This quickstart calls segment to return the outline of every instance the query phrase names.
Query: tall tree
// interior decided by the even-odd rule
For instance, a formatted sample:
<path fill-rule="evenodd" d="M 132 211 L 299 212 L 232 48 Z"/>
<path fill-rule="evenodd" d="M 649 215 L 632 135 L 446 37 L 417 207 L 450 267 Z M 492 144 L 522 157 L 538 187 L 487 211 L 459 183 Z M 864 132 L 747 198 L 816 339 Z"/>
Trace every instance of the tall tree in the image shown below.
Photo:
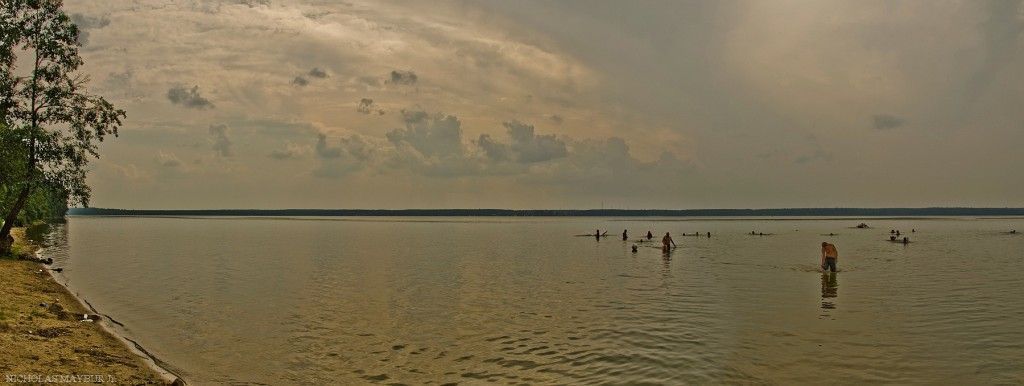
<path fill-rule="evenodd" d="M 90 190 L 85 181 L 87 165 L 91 158 L 98 157 L 97 146 L 107 135 L 116 135 L 126 114 L 101 97 L 89 94 L 85 88 L 89 78 L 76 72 L 83 63 L 79 53 L 79 29 L 62 9 L 62 0 L 1 0 L 0 8 L 0 122 L 5 124 L 1 135 L 7 152 L 18 156 L 24 166 L 19 173 L 0 177 L 9 186 L 14 186 L 15 199 L 4 215 L 4 223 L 0 230 L 0 253 L 10 252 L 10 230 L 34 188 L 46 183 L 66 193 L 71 203 L 88 204 Z M 19 71 L 18 65 L 26 67 Z"/>

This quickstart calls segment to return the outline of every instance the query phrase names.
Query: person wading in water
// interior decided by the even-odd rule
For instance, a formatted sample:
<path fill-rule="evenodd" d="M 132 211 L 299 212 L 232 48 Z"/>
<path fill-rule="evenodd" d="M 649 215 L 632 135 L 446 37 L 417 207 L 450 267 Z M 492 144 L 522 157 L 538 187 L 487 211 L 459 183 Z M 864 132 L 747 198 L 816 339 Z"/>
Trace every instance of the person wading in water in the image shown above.
<path fill-rule="evenodd" d="M 663 246 L 663 250 L 664 252 L 668 252 L 671 248 L 676 246 L 668 231 L 666 233 L 662 240 Z"/>
<path fill-rule="evenodd" d="M 831 270 L 831 272 L 836 272 L 837 268 L 836 264 L 838 256 L 838 251 L 834 245 L 826 242 L 822 242 L 821 245 L 822 256 L 821 261 L 821 265 L 823 272 L 827 268 Z"/>

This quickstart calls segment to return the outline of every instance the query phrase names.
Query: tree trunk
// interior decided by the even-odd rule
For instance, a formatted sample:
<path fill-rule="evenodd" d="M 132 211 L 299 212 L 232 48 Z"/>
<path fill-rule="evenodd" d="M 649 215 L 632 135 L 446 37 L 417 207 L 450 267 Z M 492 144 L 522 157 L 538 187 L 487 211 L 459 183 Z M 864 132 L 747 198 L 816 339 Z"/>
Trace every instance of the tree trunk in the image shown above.
<path fill-rule="evenodd" d="M 7 254 L 11 252 L 11 248 L 13 244 L 13 239 L 10 234 L 11 229 L 18 215 L 23 208 L 30 194 L 32 188 L 34 171 L 36 164 L 36 132 L 38 129 L 38 107 L 37 103 L 38 91 L 38 81 L 40 62 L 41 58 L 40 53 L 38 45 L 34 50 L 35 56 L 31 85 L 32 89 L 31 98 L 31 118 L 29 151 L 25 176 L 25 184 L 20 193 L 17 200 L 8 213 L 5 218 L 5 222 L 0 230 L 0 254 Z"/>
<path fill-rule="evenodd" d="M 0 231 L 0 254 L 6 254 L 10 253 L 13 242 L 10 232 L 18 215 L 25 204 L 30 193 L 31 186 L 27 184 L 20 193 L 16 202 L 4 219 L 5 221 Z"/>

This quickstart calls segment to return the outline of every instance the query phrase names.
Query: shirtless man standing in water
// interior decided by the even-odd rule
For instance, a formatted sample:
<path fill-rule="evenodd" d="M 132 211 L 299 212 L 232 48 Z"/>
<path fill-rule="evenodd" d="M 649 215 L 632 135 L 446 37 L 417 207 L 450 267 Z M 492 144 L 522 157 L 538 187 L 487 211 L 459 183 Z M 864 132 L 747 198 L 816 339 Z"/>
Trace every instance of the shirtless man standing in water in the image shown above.
<path fill-rule="evenodd" d="M 663 250 L 664 252 L 668 252 L 671 248 L 676 246 L 673 239 L 671 237 L 668 231 L 666 233 L 662 240 L 663 246 Z"/>
<path fill-rule="evenodd" d="M 836 264 L 838 256 L 838 251 L 834 245 L 826 242 L 822 242 L 821 247 L 822 254 L 821 263 L 822 270 L 830 269 L 832 272 L 836 272 L 837 268 Z"/>

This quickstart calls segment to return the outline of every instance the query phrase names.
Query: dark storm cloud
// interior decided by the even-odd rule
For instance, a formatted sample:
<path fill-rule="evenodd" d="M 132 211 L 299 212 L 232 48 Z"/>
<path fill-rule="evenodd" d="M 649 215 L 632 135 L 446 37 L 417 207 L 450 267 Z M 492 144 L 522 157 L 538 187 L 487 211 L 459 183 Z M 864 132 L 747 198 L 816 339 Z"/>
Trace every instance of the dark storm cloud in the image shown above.
<path fill-rule="evenodd" d="M 311 77 L 313 80 L 318 79 L 323 79 L 329 76 L 326 71 L 319 68 L 313 68 L 306 73 L 301 75 L 296 76 L 291 83 L 296 86 L 303 87 L 309 85 L 311 82 Z"/>
<path fill-rule="evenodd" d="M 327 142 L 327 138 L 326 134 L 319 133 L 317 142 L 315 146 L 315 151 L 317 156 L 321 158 L 336 158 L 340 157 L 342 153 L 342 149 L 338 147 L 333 147 L 329 146 Z"/>
<path fill-rule="evenodd" d="M 369 114 L 374 103 L 373 99 L 366 98 L 362 98 L 357 106 L 357 111 L 364 114 Z"/>
<path fill-rule="evenodd" d="M 328 77 L 328 74 L 323 70 L 319 68 L 312 68 L 308 73 L 309 76 L 322 79 Z"/>
<path fill-rule="evenodd" d="M 384 115 L 385 113 L 384 109 L 377 108 L 375 104 L 373 99 L 367 98 L 362 98 L 358 104 L 356 111 L 365 114 L 371 114 Z"/>
<path fill-rule="evenodd" d="M 402 110 L 402 117 L 405 127 L 393 129 L 386 134 L 387 140 L 397 146 L 408 145 L 426 157 L 450 155 L 463 153 L 461 121 L 457 117 L 440 113 L 429 115 L 425 111 L 415 110 Z"/>
<path fill-rule="evenodd" d="M 169 89 L 166 95 L 167 97 L 173 104 L 188 108 L 201 109 L 213 108 L 214 104 L 208 99 L 200 95 L 198 86 L 193 86 L 192 88 L 188 88 L 185 86 L 179 85 Z"/>
<path fill-rule="evenodd" d="M 515 156 L 517 162 L 526 163 L 542 162 L 566 156 L 568 152 L 565 142 L 559 139 L 554 135 L 535 135 L 533 126 L 517 121 L 503 122 L 512 141 L 510 147 Z"/>
<path fill-rule="evenodd" d="M 455 116 L 442 113 L 431 114 L 420 110 L 402 110 L 402 120 L 406 127 L 391 130 L 385 135 L 392 147 L 388 150 L 387 166 L 391 168 L 407 170 L 421 175 L 446 178 L 489 174 L 485 160 L 472 148 L 467 148 L 463 141 L 462 122 Z"/>
<path fill-rule="evenodd" d="M 476 143 L 483 151 L 485 156 L 490 160 L 499 162 L 503 161 L 507 161 L 511 159 L 509 146 L 507 144 L 496 141 L 488 134 L 481 134 L 476 142 Z"/>
<path fill-rule="evenodd" d="M 566 157 L 569 153 L 567 143 L 553 135 L 535 135 L 534 126 L 517 121 L 509 121 L 503 123 L 511 143 L 505 144 L 493 139 L 489 134 L 482 134 L 475 143 L 489 160 L 497 162 L 506 161 L 513 161 L 523 164 L 542 162 Z"/>
<path fill-rule="evenodd" d="M 432 113 L 419 109 L 401 110 L 400 120 L 404 126 L 387 131 L 386 142 L 370 140 L 355 134 L 334 141 L 324 133 L 318 133 L 313 150 L 317 160 L 313 175 L 320 177 L 340 178 L 359 170 L 374 170 L 378 173 L 401 171 L 429 177 L 451 178 L 472 177 L 522 176 L 536 182 L 545 184 L 575 180 L 581 183 L 589 177 L 620 181 L 624 179 L 632 181 L 639 175 L 650 177 L 649 169 L 661 168 L 657 173 L 676 173 L 690 166 L 667 153 L 655 162 L 642 162 L 633 157 L 625 141 L 616 137 L 600 140 L 575 140 L 568 136 L 538 135 L 533 125 L 514 120 L 503 123 L 506 135 L 496 137 L 486 133 L 471 141 L 464 141 L 462 121 L 456 116 L 438 112 Z M 282 151 L 273 158 L 286 160 L 291 154 Z M 372 107 L 372 101 L 366 100 L 360 104 Z M 618 186 L 610 182 L 601 186 Z M 541 174 L 530 177 L 535 171 Z"/>
<path fill-rule="evenodd" d="M 335 178 L 344 176 L 369 166 L 377 150 L 361 136 L 353 135 L 341 138 L 336 145 L 330 144 L 325 133 L 318 133 L 317 142 L 315 146 L 315 152 L 319 160 L 319 164 L 313 171 L 314 176 L 328 178 Z"/>
<path fill-rule="evenodd" d="M 506 139 L 500 139 L 488 134 L 483 134 L 469 143 L 464 143 L 462 123 L 456 116 L 439 113 L 430 113 L 420 110 L 402 110 L 402 121 L 406 127 L 389 131 L 386 136 L 394 148 L 390 152 L 389 167 L 405 169 L 425 175 L 442 177 L 511 175 L 527 173 L 532 165 L 544 162 L 554 162 L 571 156 L 569 139 L 562 139 L 552 135 L 536 135 L 534 126 L 517 121 L 508 121 L 503 124 L 507 135 Z"/>
<path fill-rule="evenodd" d="M 392 70 L 389 78 L 386 82 L 390 84 L 405 85 L 412 85 L 416 84 L 418 80 L 418 76 L 412 71 L 402 71 Z"/>
<path fill-rule="evenodd" d="M 79 29 L 78 42 L 84 46 L 88 44 L 90 34 L 89 30 L 94 29 L 99 29 L 105 27 L 110 24 L 110 20 L 106 16 L 94 17 L 88 16 L 78 13 L 74 13 L 70 15 L 71 20 Z"/>
<path fill-rule="evenodd" d="M 213 139 L 213 143 L 212 147 L 216 154 L 222 157 L 231 157 L 233 153 L 232 149 L 233 143 L 228 135 L 228 129 L 227 125 L 222 124 L 218 125 L 211 125 L 209 128 L 209 132 Z"/>
<path fill-rule="evenodd" d="M 893 115 L 887 114 L 877 114 L 872 117 L 873 127 L 878 130 L 885 130 L 894 129 L 904 125 L 905 120 L 899 117 Z"/>
<path fill-rule="evenodd" d="M 80 13 L 74 13 L 70 15 L 70 17 L 72 22 L 80 28 L 102 28 L 110 24 L 110 20 L 106 16 L 94 17 L 84 15 Z"/>
<path fill-rule="evenodd" d="M 345 158 L 360 161 L 366 161 L 370 159 L 374 151 L 370 145 L 361 137 L 357 135 L 352 135 L 342 138 L 338 141 L 338 145 L 333 145 L 329 144 L 327 135 L 323 133 L 318 133 L 315 148 L 315 152 L 318 157 L 326 159 Z"/>

